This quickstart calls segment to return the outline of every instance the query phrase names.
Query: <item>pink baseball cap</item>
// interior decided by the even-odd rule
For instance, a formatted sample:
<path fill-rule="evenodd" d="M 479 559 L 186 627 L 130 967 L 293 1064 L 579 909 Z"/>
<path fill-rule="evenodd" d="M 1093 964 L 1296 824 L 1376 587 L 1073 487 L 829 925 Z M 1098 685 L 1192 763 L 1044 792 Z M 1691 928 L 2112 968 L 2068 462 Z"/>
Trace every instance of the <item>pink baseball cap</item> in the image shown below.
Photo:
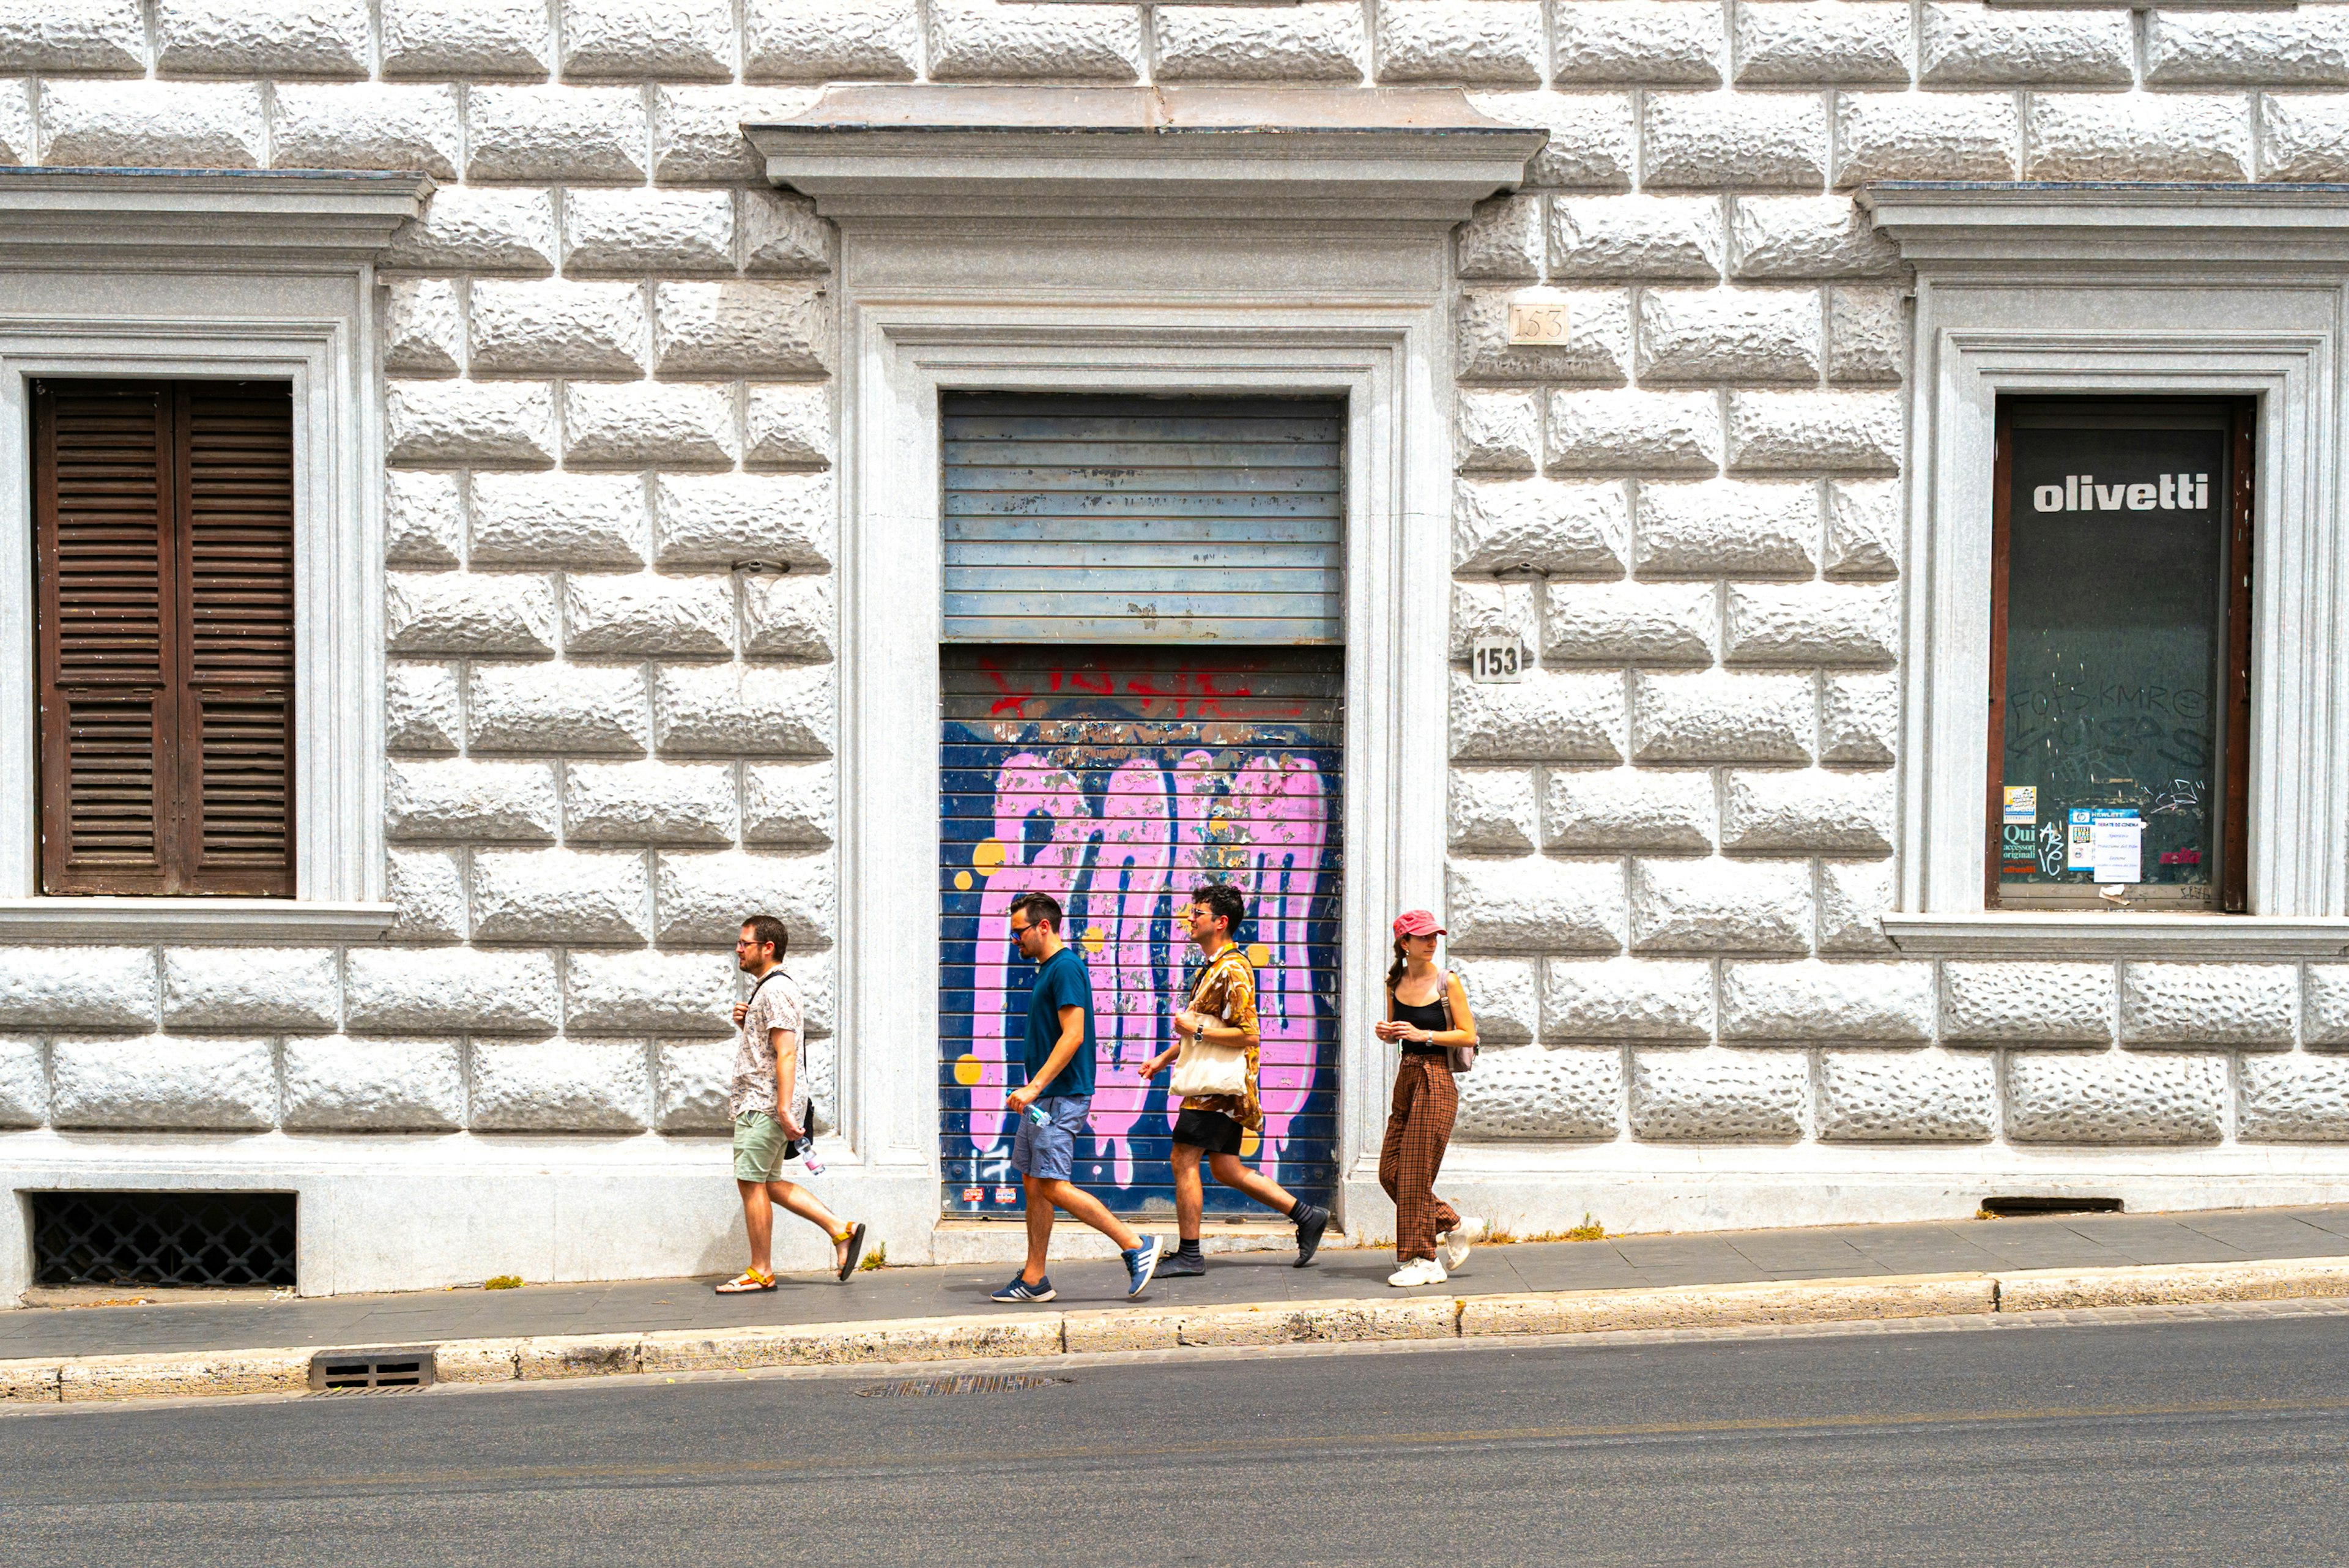
<path fill-rule="evenodd" d="M 1447 934 L 1444 929 L 1438 925 L 1433 913 L 1423 909 L 1407 910 L 1396 918 L 1392 925 L 1396 937 Z"/>

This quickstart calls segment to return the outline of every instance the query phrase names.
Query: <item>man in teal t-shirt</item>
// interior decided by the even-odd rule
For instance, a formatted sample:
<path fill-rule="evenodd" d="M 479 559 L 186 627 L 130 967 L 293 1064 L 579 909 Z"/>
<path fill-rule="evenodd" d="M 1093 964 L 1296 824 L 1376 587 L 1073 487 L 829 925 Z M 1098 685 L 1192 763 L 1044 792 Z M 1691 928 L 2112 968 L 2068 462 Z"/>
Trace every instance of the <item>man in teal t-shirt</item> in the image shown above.
<path fill-rule="evenodd" d="M 1056 1294 L 1045 1269 L 1056 1206 L 1116 1241 L 1129 1272 L 1129 1300 L 1146 1288 L 1164 1250 L 1163 1238 L 1138 1236 L 1073 1181 L 1077 1137 L 1084 1128 L 1095 1084 L 1095 1036 L 1089 973 L 1081 961 L 1061 940 L 1062 909 L 1050 895 L 1031 891 L 1014 900 L 1009 910 L 1009 935 L 1022 955 L 1040 966 L 1030 996 L 1024 1042 L 1025 1084 L 1007 1096 L 1007 1111 L 1016 1119 L 1011 1163 L 1024 1177 L 1028 1253 L 1023 1272 L 990 1299 L 1006 1303 L 1051 1302 Z"/>
<path fill-rule="evenodd" d="M 1096 1088 L 1096 1038 L 1089 971 L 1074 950 L 1063 943 L 1040 967 L 1033 984 L 1025 1025 L 1025 1062 L 1028 1083 L 1045 1085 L 1036 1097 L 1039 1101 L 1074 1098 L 1089 1102 Z M 1051 1057 L 1061 1035 L 1061 1011 L 1071 1006 L 1081 1012 L 1082 1039 L 1074 1055 L 1057 1073 L 1050 1070 Z"/>

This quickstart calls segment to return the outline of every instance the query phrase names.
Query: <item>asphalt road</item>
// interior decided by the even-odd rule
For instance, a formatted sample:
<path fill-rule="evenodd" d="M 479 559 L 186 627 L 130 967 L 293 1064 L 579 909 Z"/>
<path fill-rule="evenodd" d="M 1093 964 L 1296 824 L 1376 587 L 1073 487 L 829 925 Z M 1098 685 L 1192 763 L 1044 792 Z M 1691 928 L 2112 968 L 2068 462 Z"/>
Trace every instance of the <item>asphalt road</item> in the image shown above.
<path fill-rule="evenodd" d="M 266 1564 L 547 1563 L 1440 1564 L 2332 1563 L 2349 1558 L 2349 1314 L 1844 1335 L 1066 1366 L 1040 1388 L 913 1397 L 864 1395 L 882 1379 L 643 1383 L 44 1413 L 0 1418 L 0 1559 L 12 1563 Z"/>

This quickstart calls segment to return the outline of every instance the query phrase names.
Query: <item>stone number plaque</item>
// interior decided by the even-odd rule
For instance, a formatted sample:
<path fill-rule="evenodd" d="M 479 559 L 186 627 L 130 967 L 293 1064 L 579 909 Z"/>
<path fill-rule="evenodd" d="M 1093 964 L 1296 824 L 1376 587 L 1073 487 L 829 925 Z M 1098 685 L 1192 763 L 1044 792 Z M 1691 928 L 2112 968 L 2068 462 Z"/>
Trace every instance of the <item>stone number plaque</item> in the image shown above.
<path fill-rule="evenodd" d="M 1507 312 L 1507 336 L 1510 346 L 1564 346 L 1568 341 L 1568 308 L 1563 301 L 1526 301 L 1510 303 Z"/>
<path fill-rule="evenodd" d="M 1485 635 L 1473 639 L 1470 652 L 1471 680 L 1481 683 L 1512 683 L 1523 680 L 1530 663 L 1522 641 L 1516 637 L 1508 635 Z"/>

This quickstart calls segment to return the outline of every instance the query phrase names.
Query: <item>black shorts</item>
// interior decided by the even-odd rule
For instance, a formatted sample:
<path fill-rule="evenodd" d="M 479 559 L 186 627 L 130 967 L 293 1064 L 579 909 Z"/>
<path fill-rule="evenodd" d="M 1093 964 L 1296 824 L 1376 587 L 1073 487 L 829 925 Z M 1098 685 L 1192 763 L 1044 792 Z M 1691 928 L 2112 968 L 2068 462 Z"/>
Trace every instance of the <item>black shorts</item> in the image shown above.
<path fill-rule="evenodd" d="M 1180 1113 L 1172 1133 L 1172 1142 L 1199 1148 L 1209 1154 L 1238 1155 L 1241 1151 L 1244 1128 L 1237 1121 L 1221 1112 L 1185 1107 Z"/>

